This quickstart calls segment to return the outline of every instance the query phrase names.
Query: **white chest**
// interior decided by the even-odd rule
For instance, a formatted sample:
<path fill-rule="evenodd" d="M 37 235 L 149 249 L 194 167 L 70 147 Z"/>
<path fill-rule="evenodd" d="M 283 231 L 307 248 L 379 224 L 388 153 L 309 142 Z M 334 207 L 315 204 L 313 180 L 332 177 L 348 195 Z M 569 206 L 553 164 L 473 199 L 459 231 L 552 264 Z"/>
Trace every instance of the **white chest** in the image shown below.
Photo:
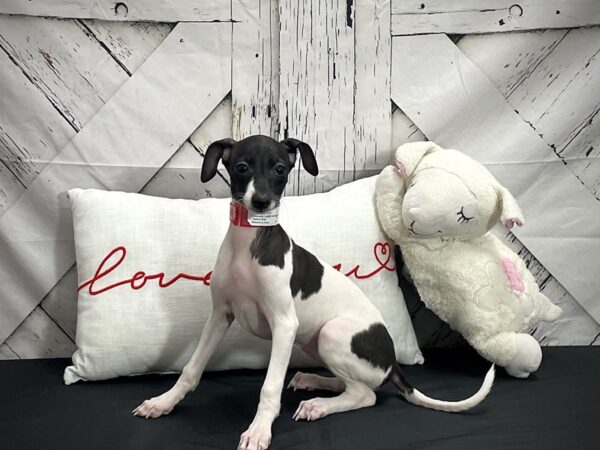
<path fill-rule="evenodd" d="M 291 294 L 289 290 L 289 284 L 291 260 L 285 265 L 283 269 L 275 266 L 262 266 L 251 254 L 250 247 L 256 235 L 256 228 L 237 228 L 228 233 L 222 245 L 211 283 L 214 296 L 216 300 L 225 302 L 241 326 L 257 336 L 269 339 L 271 335 L 269 323 L 274 311 L 273 306 L 283 301 L 281 297 L 290 296 L 287 300 L 291 302 Z"/>

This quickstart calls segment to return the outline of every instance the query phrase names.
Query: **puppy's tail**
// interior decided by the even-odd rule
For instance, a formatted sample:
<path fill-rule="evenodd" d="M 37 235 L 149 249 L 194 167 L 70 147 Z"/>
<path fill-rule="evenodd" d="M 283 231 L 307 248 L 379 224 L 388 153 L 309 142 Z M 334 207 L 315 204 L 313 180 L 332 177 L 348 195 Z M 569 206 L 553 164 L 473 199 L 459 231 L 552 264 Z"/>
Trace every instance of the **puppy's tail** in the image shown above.
<path fill-rule="evenodd" d="M 472 408 L 484 400 L 491 390 L 495 376 L 495 367 L 493 364 L 489 369 L 479 390 L 473 395 L 466 399 L 458 401 L 444 401 L 430 398 L 411 386 L 407 381 L 397 362 L 392 368 L 390 380 L 398 389 L 405 399 L 410 403 L 432 409 L 448 412 L 461 412 Z"/>

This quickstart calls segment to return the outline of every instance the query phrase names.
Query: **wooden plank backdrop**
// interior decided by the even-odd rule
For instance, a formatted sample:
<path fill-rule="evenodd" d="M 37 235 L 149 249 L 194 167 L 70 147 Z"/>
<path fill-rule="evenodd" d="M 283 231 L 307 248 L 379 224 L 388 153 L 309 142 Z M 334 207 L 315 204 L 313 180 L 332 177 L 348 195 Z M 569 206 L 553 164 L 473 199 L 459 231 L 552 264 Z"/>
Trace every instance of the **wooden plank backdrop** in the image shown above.
<path fill-rule="evenodd" d="M 407 0 L 393 0 L 391 26 L 393 35 L 407 35 L 437 33 L 470 34 L 477 33 L 491 33 L 512 31 L 557 28 L 573 28 L 600 24 L 600 3 L 596 0 L 473 0 L 427 0 L 422 2 Z"/>
<path fill-rule="evenodd" d="M 94 174 L 104 186 L 175 198 L 225 197 L 229 190 L 224 168 L 210 184 L 202 185 L 197 176 L 205 147 L 213 140 L 227 136 L 241 138 L 254 133 L 303 139 L 315 147 L 322 171 L 317 180 L 295 169 L 288 194 L 319 192 L 380 171 L 400 143 L 431 138 L 471 152 L 476 129 L 481 140 L 491 137 L 478 123 L 509 116 L 506 128 L 489 154 L 474 153 L 488 162 L 506 162 L 500 142 L 515 142 L 516 136 L 528 136 L 526 149 L 510 155 L 517 161 L 558 161 L 542 171 L 539 180 L 570 180 L 571 196 L 553 197 L 545 192 L 549 210 L 557 198 L 588 205 L 571 228 L 558 229 L 565 237 L 558 250 L 569 263 L 560 268 L 548 263 L 548 247 L 524 228 L 518 237 L 500 230 L 499 235 L 524 258 L 545 293 L 566 312 L 558 322 L 540 325 L 533 333 L 545 345 L 600 344 L 599 301 L 593 286 L 600 277 L 600 267 L 583 267 L 584 279 L 573 278 L 578 253 L 595 248 L 599 191 L 600 27 L 579 28 L 600 23 L 599 3 L 594 0 L 522 2 L 460 0 L 456 2 L 385 0 L 343 2 L 271 0 L 187 1 L 130 3 L 78 0 L 54 3 L 10 0 L 0 3 L 0 288 L 0 359 L 69 356 L 74 348 L 76 317 L 76 268 L 73 262 L 68 209 L 58 193 L 74 185 L 88 185 L 87 174 Z M 506 106 L 491 110 L 489 95 L 479 97 L 477 106 L 463 98 L 450 108 L 443 97 L 455 86 L 439 69 L 427 68 L 426 48 L 433 59 L 473 70 Z M 462 341 L 419 303 L 408 303 L 422 345 L 456 345 Z M 130 121 L 140 121 L 155 108 L 170 106 L 175 110 L 163 122 L 169 138 L 148 117 L 134 139 L 154 149 L 156 159 L 140 162 L 119 131 Z M 33 274 L 26 261 L 57 257 L 43 274 Z M 456 121 L 478 109 L 483 112 L 462 132 Z M 551 216 L 551 224 L 537 224 L 541 237 L 556 235 L 543 226 L 557 225 L 560 218 Z M 468 36 L 422 36 L 420 48 L 414 35 L 457 32 Z M 32 236 L 46 243 L 34 253 L 26 245 Z M 194 53 L 203 73 L 195 73 L 194 63 L 183 59 Z M 436 70 L 429 93 L 421 91 L 432 71 Z M 470 90 L 481 84 L 468 77 L 462 80 Z M 153 95 L 145 108 L 143 94 L 151 88 Z M 87 161 L 68 155 L 80 149 Z M 69 169 L 76 161 L 84 169 L 76 173 Z M 586 230 L 581 224 L 586 213 L 590 224 Z M 398 55 L 400 39 L 408 43 Z M 63 243 L 50 250 L 57 238 Z M 101 150 L 92 140 L 104 143 Z"/>
<path fill-rule="evenodd" d="M 90 19 L 99 19 L 115 21 L 122 21 L 201 22 L 230 21 L 231 17 L 231 6 L 228 1 L 218 0 L 153 0 L 116 2 L 112 0 L 79 0 L 73 1 L 49 0 L 3 0 L 0 4 L 0 14 L 15 14 L 52 17 Z"/>

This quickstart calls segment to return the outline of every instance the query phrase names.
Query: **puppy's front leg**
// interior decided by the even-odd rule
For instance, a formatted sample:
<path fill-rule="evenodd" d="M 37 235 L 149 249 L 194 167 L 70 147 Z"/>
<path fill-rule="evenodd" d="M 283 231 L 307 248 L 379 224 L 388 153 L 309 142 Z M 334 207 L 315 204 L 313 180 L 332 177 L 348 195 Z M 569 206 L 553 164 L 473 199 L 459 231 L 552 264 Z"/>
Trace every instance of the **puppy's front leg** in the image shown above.
<path fill-rule="evenodd" d="M 190 360 L 186 365 L 176 383 L 170 390 L 157 397 L 145 401 L 133 411 L 133 415 L 149 418 L 154 418 L 170 413 L 175 406 L 184 398 L 186 394 L 195 389 L 205 368 L 213 353 L 231 325 L 233 318 L 228 312 L 222 302 L 214 302 L 212 311 L 202 331 L 199 342 Z"/>
<path fill-rule="evenodd" d="M 248 430 L 242 433 L 238 449 L 243 450 L 266 450 L 271 442 L 271 431 L 272 423 L 279 413 L 284 380 L 294 343 L 298 322 L 295 310 L 292 303 L 290 308 L 283 313 L 278 314 L 269 320 L 272 337 L 272 347 L 268 370 L 260 395 L 260 400 L 255 417 Z"/>

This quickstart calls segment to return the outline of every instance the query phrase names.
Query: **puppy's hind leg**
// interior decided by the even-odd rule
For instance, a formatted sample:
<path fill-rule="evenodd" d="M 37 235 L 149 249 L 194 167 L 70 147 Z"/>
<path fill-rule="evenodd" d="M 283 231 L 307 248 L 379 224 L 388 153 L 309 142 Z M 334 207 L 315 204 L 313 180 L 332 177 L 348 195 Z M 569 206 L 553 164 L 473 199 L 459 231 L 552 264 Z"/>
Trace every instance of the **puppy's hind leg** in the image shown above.
<path fill-rule="evenodd" d="M 363 383 L 347 381 L 345 391 L 336 397 L 326 398 L 315 398 L 301 402 L 293 417 L 295 421 L 302 420 L 313 421 L 331 414 L 353 410 L 374 405 L 376 401 L 376 396 L 372 389 Z"/>
<path fill-rule="evenodd" d="M 229 315 L 222 304 L 214 303 L 212 312 L 203 328 L 199 342 L 190 360 L 186 365 L 176 383 L 170 390 L 157 397 L 146 400 L 132 411 L 133 415 L 148 418 L 156 418 L 160 416 L 169 414 L 176 405 L 184 398 L 186 394 L 195 389 L 210 358 L 232 323 L 233 317 Z"/>
<path fill-rule="evenodd" d="M 353 410 L 374 405 L 377 399 L 374 391 L 385 379 L 386 373 L 381 369 L 373 367 L 366 361 L 362 361 L 352 352 L 351 343 L 352 336 L 363 329 L 364 325 L 351 318 L 339 317 L 328 322 L 321 329 L 318 340 L 318 353 L 322 360 L 333 374 L 337 376 L 335 380 L 339 383 L 336 387 L 344 386 L 343 392 L 338 397 L 324 398 L 316 398 L 301 402 L 293 417 L 296 420 L 306 420 L 313 421 L 331 414 Z"/>
<path fill-rule="evenodd" d="M 336 377 L 326 377 L 310 373 L 297 372 L 288 385 L 288 389 L 292 388 L 295 390 L 306 390 L 310 391 L 317 390 L 323 390 L 335 392 L 343 392 L 345 389 L 345 385 L 343 381 Z"/>

